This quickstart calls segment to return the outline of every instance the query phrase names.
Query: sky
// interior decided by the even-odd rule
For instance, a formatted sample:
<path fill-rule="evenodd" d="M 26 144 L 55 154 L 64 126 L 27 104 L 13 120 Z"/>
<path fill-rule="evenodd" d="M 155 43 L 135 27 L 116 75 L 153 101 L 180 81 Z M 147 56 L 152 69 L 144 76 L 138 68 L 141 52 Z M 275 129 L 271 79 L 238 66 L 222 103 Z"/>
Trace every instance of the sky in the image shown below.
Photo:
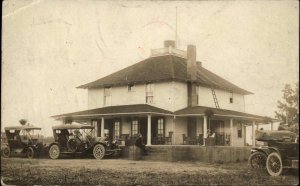
<path fill-rule="evenodd" d="M 5 126 L 14 125 L 19 125 L 19 120 L 25 118 L 32 124 L 43 128 L 45 135 L 51 135 L 51 126 L 58 122 L 49 116 L 87 109 L 87 90 L 75 88 L 81 85 L 98 79 L 149 57 L 151 49 L 162 48 L 164 40 L 174 40 L 176 31 L 176 6 L 177 8 L 177 48 L 184 50 L 189 43 L 197 46 L 197 60 L 202 62 L 204 67 L 235 84 L 255 94 L 246 96 L 246 112 L 266 116 L 274 117 L 277 101 L 283 96 L 281 91 L 286 83 L 294 84 L 298 81 L 299 71 L 299 2 L 294 0 L 280 1 L 128 1 L 88 1 L 78 0 L 70 1 L 46 0 L 24 1 L 7 0 L 3 2 L 2 21 L 2 38 L 1 131 Z"/>

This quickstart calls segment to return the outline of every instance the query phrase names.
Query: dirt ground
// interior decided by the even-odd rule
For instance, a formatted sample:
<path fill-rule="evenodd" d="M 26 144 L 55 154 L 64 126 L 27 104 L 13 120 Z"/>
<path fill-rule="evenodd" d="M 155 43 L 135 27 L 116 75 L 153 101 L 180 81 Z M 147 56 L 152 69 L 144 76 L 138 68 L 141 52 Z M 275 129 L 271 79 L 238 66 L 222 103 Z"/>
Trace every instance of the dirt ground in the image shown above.
<path fill-rule="evenodd" d="M 271 177 L 262 171 L 255 171 L 250 168 L 246 162 L 223 164 L 213 164 L 198 162 L 164 162 L 142 161 L 136 161 L 117 159 L 105 159 L 101 160 L 89 159 L 61 159 L 57 160 L 45 159 L 6 158 L 1 158 L 1 176 L 2 180 L 5 184 L 22 185 L 113 185 L 297 185 L 299 181 L 298 173 L 295 171 L 285 171 L 283 176 L 275 177 Z"/>

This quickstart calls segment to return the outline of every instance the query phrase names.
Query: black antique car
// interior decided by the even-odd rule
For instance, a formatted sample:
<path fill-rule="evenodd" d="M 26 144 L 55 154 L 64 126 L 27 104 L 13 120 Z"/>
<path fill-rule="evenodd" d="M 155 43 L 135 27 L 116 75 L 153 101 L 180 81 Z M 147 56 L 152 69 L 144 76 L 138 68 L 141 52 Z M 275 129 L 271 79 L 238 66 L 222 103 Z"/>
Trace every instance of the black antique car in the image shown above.
<path fill-rule="evenodd" d="M 253 168 L 265 170 L 267 171 L 269 175 L 274 176 L 279 176 L 285 168 L 294 168 L 298 169 L 299 165 L 299 142 L 297 134 L 293 133 L 289 131 L 269 131 L 261 130 L 256 132 L 256 140 L 265 143 L 265 145 L 252 148 L 251 153 L 248 160 L 251 167 Z"/>
<path fill-rule="evenodd" d="M 6 144 L 3 144 L 2 151 L 2 156 L 5 157 L 10 157 L 16 155 L 24 155 L 30 158 L 38 157 L 38 156 L 43 154 L 45 148 L 43 143 L 42 142 L 41 135 L 39 135 L 39 130 L 40 132 L 41 128 L 33 126 L 13 126 L 11 127 L 5 127 Z"/>
<path fill-rule="evenodd" d="M 79 155 L 83 156 L 92 155 L 97 159 L 102 159 L 106 155 L 115 155 L 119 154 L 121 150 L 118 145 L 116 141 L 110 141 L 103 137 L 94 137 L 95 132 L 95 128 L 90 125 L 86 125 L 78 123 L 73 123 L 71 124 L 66 124 L 54 126 L 52 127 L 53 131 L 54 138 L 54 142 L 50 144 L 48 150 L 50 158 L 55 159 L 59 158 L 62 155 Z"/>

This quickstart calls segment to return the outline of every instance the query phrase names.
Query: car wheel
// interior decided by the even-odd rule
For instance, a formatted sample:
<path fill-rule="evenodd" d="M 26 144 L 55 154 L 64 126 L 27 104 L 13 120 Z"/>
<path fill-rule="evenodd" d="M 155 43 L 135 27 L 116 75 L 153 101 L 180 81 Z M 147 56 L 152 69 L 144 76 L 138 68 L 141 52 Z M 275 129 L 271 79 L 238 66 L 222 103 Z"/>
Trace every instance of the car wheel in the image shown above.
<path fill-rule="evenodd" d="M 95 159 L 102 159 L 104 157 L 105 153 L 105 147 L 101 144 L 96 144 L 93 149 L 93 155 Z"/>
<path fill-rule="evenodd" d="M 11 152 L 10 154 L 10 148 L 8 147 L 4 147 L 2 150 L 2 156 L 6 158 L 10 157 Z"/>
<path fill-rule="evenodd" d="M 49 157 L 52 159 L 58 159 L 60 155 L 60 149 L 58 145 L 54 144 L 53 146 L 52 144 L 49 150 Z"/>
<path fill-rule="evenodd" d="M 26 154 L 27 158 L 32 159 L 30 158 L 34 158 L 35 154 L 35 152 L 33 148 L 31 147 L 29 147 L 26 152 Z"/>
<path fill-rule="evenodd" d="M 274 153 L 269 154 L 269 156 L 268 156 L 266 164 L 267 170 L 269 174 L 269 175 L 274 176 L 278 176 L 282 173 L 283 169 L 282 161 L 281 156 L 276 152 L 272 152 Z"/>
<path fill-rule="evenodd" d="M 266 165 L 267 155 L 261 152 L 255 152 L 251 154 L 248 161 L 251 167 L 255 169 L 265 169 L 266 167 Z"/>
<path fill-rule="evenodd" d="M 69 139 L 67 143 L 67 147 L 69 151 L 74 152 L 76 152 L 78 145 L 77 147 L 77 143 L 75 139 Z"/>

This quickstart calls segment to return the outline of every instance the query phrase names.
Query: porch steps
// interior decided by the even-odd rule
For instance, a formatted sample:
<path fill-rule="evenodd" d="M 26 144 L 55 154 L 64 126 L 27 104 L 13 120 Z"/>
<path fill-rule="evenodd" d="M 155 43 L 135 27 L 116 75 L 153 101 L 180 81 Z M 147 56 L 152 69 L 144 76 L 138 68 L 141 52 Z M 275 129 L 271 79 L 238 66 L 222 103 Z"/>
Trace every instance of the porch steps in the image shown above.
<path fill-rule="evenodd" d="M 216 108 L 220 109 L 218 108 L 220 108 L 218 102 L 216 94 L 214 88 L 211 88 L 211 90 L 213 97 Z"/>

